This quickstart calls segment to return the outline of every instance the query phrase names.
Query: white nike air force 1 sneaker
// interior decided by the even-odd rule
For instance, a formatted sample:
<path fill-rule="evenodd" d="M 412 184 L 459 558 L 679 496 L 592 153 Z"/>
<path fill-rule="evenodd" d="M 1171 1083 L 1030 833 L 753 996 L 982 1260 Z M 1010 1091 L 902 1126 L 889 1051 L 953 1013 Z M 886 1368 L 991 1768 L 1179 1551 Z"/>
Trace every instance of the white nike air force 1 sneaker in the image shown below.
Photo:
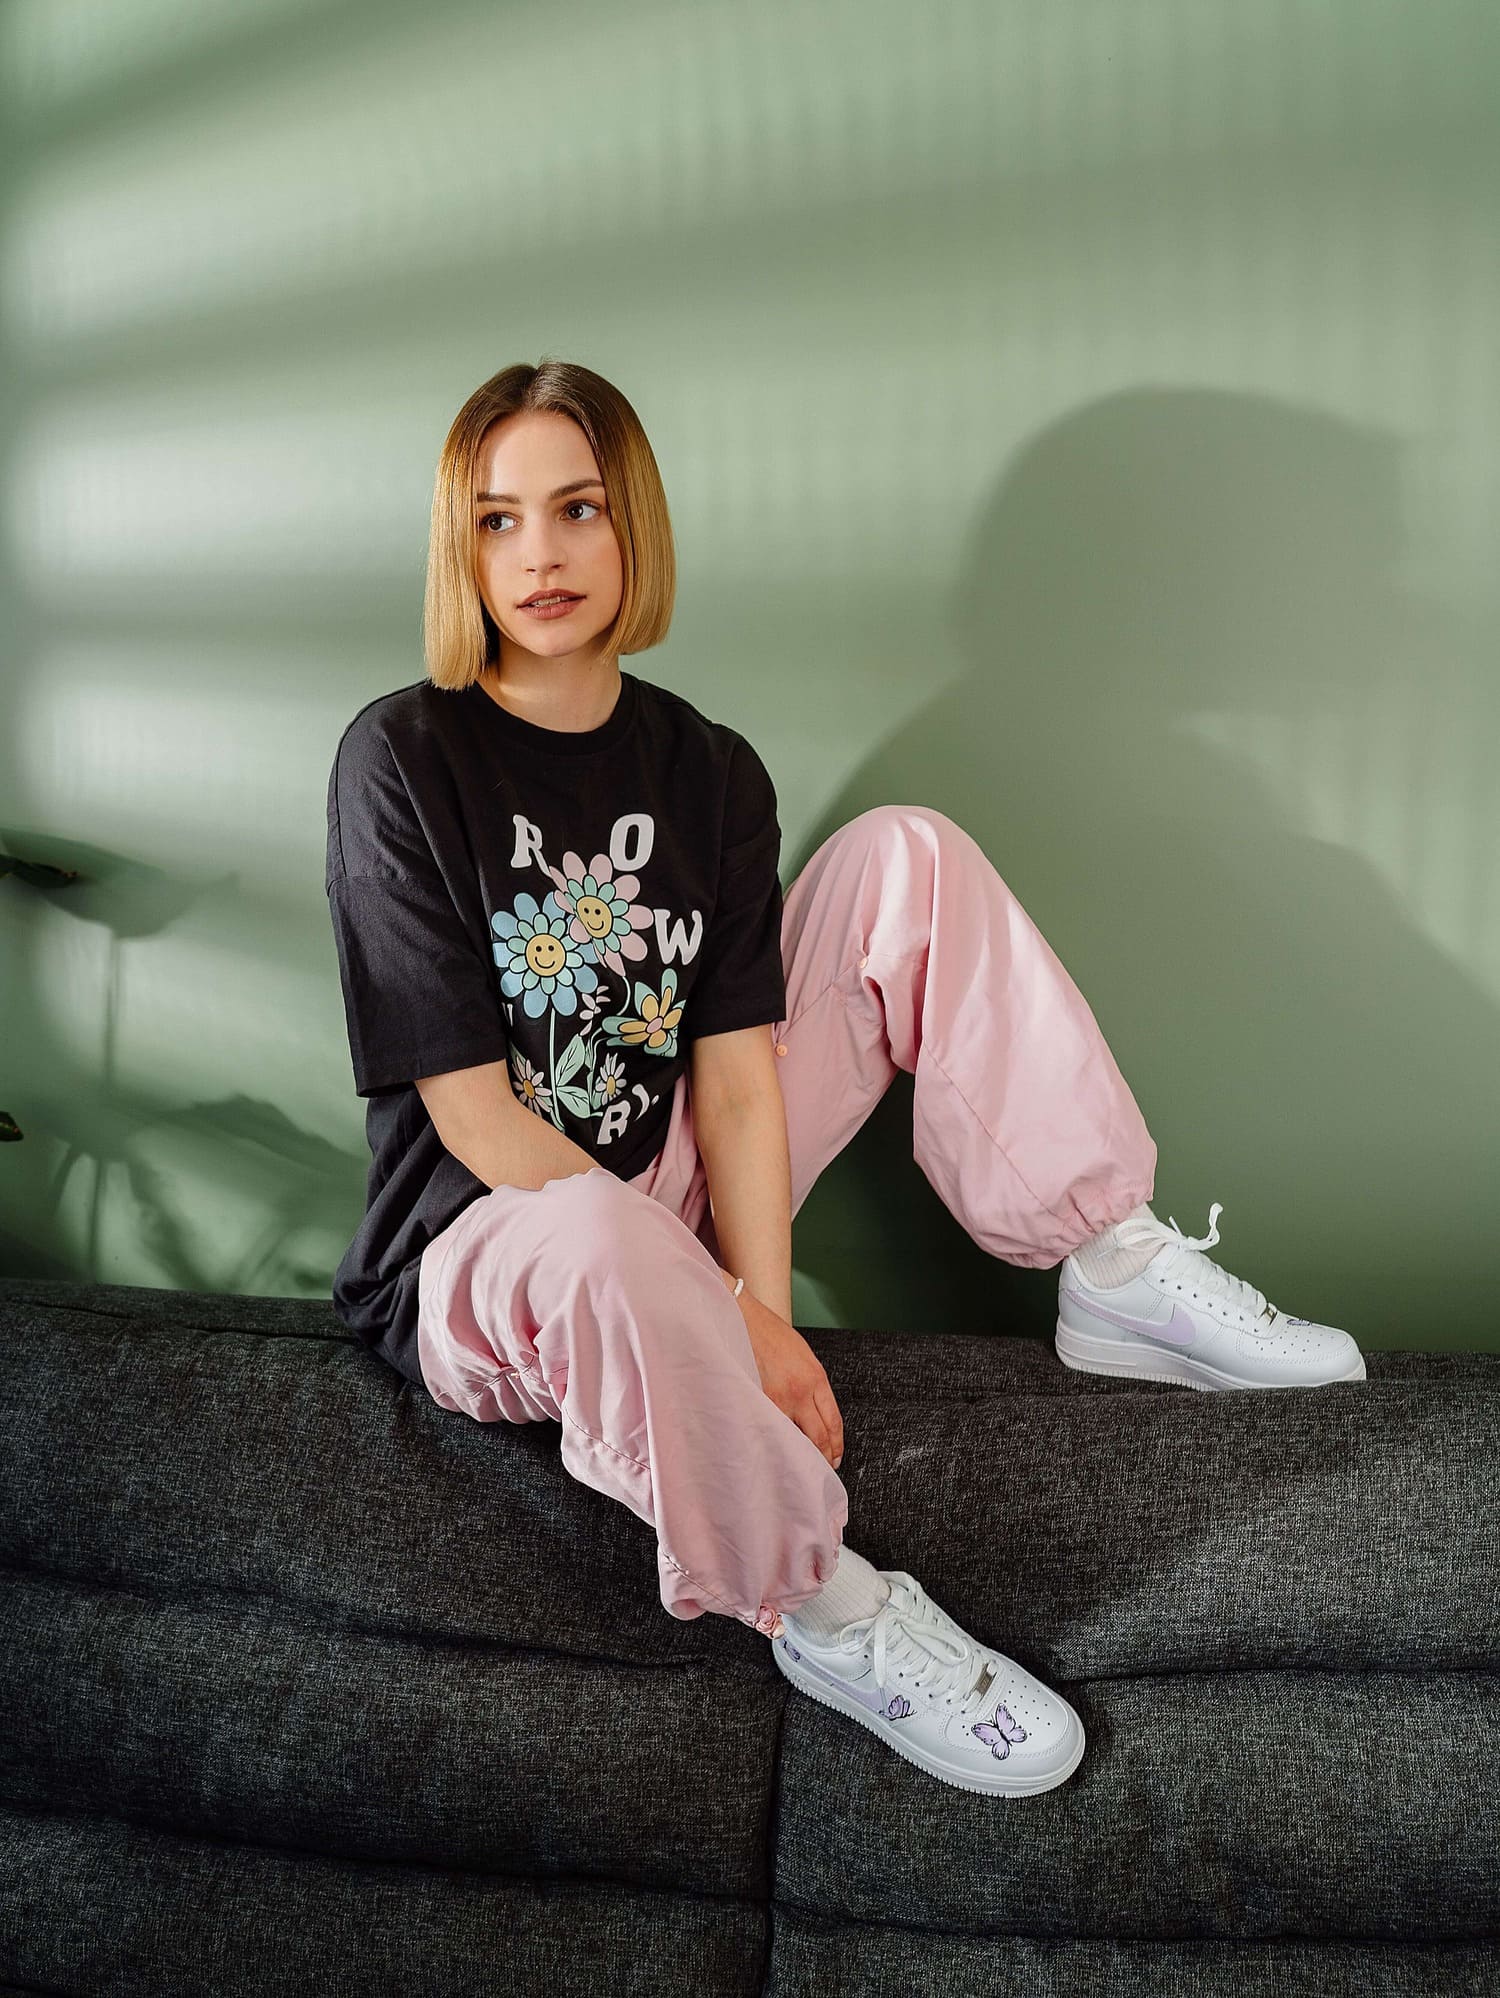
<path fill-rule="evenodd" d="M 879 1571 L 890 1584 L 890 1595 L 875 1616 L 847 1623 L 833 1641 L 808 1637 L 797 1631 L 794 1612 L 783 1619 L 783 1634 L 772 1642 L 778 1668 L 795 1687 L 864 1726 L 917 1767 L 960 1789 L 998 1795 L 1031 1795 L 1066 1782 L 1082 1758 L 1086 1739 L 1080 1717 L 1070 1704 L 1004 1654 L 976 1642 L 903 1571 Z"/>
<path fill-rule="evenodd" d="M 1065 1364 L 1078 1370 L 1137 1377 L 1207 1389 L 1313 1386 L 1366 1379 L 1365 1360 L 1349 1332 L 1299 1317 L 1286 1317 L 1245 1281 L 1226 1272 L 1201 1252 L 1220 1240 L 1216 1224 L 1223 1205 L 1215 1202 L 1210 1211 L 1210 1233 L 1204 1238 L 1185 1237 L 1172 1219 L 1169 1227 L 1137 1217 L 1118 1224 L 1120 1243 L 1160 1240 L 1163 1246 L 1138 1276 L 1121 1285 L 1103 1289 L 1088 1284 L 1071 1255 L 1060 1266 L 1056 1351 Z"/>

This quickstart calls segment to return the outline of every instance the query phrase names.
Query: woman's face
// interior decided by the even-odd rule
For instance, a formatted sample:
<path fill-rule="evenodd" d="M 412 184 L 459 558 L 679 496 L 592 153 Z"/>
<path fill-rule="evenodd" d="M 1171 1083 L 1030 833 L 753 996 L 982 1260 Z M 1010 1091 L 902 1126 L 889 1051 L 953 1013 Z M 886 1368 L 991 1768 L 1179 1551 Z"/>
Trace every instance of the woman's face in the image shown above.
<path fill-rule="evenodd" d="M 476 467 L 475 515 L 478 582 L 483 601 L 501 634 L 501 670 L 524 654 L 552 661 L 592 662 L 601 656 L 595 641 L 614 621 L 622 598 L 624 569 L 595 455 L 582 429 L 569 416 L 550 411 L 518 414 L 493 425 L 482 441 Z M 567 591 L 581 599 L 569 612 L 548 619 L 519 607 L 537 591 Z"/>

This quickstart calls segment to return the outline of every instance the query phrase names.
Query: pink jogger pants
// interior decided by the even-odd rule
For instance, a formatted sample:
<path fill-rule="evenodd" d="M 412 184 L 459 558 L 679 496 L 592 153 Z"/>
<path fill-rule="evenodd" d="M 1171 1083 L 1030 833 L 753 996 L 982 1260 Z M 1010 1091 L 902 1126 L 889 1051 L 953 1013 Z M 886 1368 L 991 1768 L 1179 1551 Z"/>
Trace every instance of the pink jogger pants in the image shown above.
<path fill-rule="evenodd" d="M 628 1181 L 600 1166 L 528 1189 L 502 1184 L 476 1200 L 424 1250 L 419 1275 L 418 1361 L 435 1402 L 481 1421 L 560 1421 L 562 1463 L 576 1479 L 621 1501 L 656 1530 L 661 1601 L 676 1618 L 728 1613 L 764 1633 L 816 1593 L 833 1569 L 848 1516 L 848 1492 L 819 1449 L 764 1392 L 740 1306 L 717 1274 L 717 1245 L 684 1072 L 678 1076 L 666 1138 L 655 1160 Z M 794 1215 L 823 1169 L 865 1121 L 899 1069 L 914 1074 L 914 1158 L 945 1204 L 981 1248 L 1015 1265 L 1045 1268 L 1152 1196 L 1157 1149 L 1084 997 L 975 839 L 930 807 L 879 805 L 838 828 L 816 851 L 783 897 L 782 949 L 789 1011 L 774 1031 L 788 1133 Z"/>

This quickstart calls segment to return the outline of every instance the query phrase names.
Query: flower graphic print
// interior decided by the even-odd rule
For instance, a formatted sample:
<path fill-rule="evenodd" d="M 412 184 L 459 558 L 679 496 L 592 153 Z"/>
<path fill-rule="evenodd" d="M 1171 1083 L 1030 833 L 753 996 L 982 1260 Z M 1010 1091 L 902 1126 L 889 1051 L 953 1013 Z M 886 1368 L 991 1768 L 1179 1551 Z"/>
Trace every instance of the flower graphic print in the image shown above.
<path fill-rule="evenodd" d="M 616 881 L 610 857 L 596 853 L 587 871 L 576 851 L 565 852 L 563 869 L 546 867 L 557 887 L 554 898 L 572 918 L 568 932 L 577 942 L 592 944 L 598 959 L 623 976 L 623 957 L 639 962 L 647 955 L 647 945 L 637 931 L 651 928 L 655 914 L 636 900 L 641 886 L 635 874 L 624 874 Z"/>
<path fill-rule="evenodd" d="M 583 950 L 567 937 L 568 922 L 564 911 L 551 915 L 525 890 L 515 898 L 514 913 L 499 910 L 491 919 L 496 936 L 495 957 L 502 970 L 501 989 L 510 998 L 521 997 L 524 1011 L 532 1018 L 540 1018 L 550 1001 L 563 1015 L 577 1012 L 579 991 L 592 991 L 599 981 Z M 556 907 L 558 897 L 549 894 L 548 903 Z"/>
<path fill-rule="evenodd" d="M 569 849 L 559 870 L 533 851 L 529 857 L 555 884 L 542 902 L 524 889 L 490 918 L 494 957 L 511 1024 L 546 1021 L 547 1048 L 530 1054 L 513 1045 L 508 1058 L 514 1092 L 526 1106 L 565 1130 L 563 1113 L 590 1124 L 596 1144 L 610 1144 L 658 1099 L 645 1084 L 631 1080 L 626 1058 L 630 1049 L 669 1060 L 677 1055 L 683 1007 L 680 971 L 664 967 L 658 980 L 630 976 L 648 955 L 647 931 L 667 938 L 670 912 L 645 906 L 637 873 L 617 872 L 608 853 L 596 853 L 586 867 L 579 853 Z M 690 932 L 677 925 L 676 948 L 701 935 L 701 917 Z M 610 991 L 609 974 L 619 976 L 624 990 Z"/>

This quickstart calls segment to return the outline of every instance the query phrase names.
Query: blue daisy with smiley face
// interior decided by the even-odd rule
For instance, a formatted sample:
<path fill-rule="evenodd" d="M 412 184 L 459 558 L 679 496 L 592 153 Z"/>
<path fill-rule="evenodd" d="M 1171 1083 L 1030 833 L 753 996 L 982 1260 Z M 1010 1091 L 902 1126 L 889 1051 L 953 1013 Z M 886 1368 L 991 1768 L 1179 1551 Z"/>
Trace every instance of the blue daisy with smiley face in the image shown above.
<path fill-rule="evenodd" d="M 501 972 L 501 989 L 509 999 L 519 998 L 524 1012 L 529 1018 L 539 1018 L 551 1004 L 557 1013 L 570 1017 L 578 1011 L 580 993 L 595 991 L 599 981 L 593 966 L 593 947 L 570 936 L 572 911 L 563 907 L 554 892 L 541 905 L 525 890 L 514 898 L 513 911 L 499 910 L 491 917 L 494 959 Z"/>

